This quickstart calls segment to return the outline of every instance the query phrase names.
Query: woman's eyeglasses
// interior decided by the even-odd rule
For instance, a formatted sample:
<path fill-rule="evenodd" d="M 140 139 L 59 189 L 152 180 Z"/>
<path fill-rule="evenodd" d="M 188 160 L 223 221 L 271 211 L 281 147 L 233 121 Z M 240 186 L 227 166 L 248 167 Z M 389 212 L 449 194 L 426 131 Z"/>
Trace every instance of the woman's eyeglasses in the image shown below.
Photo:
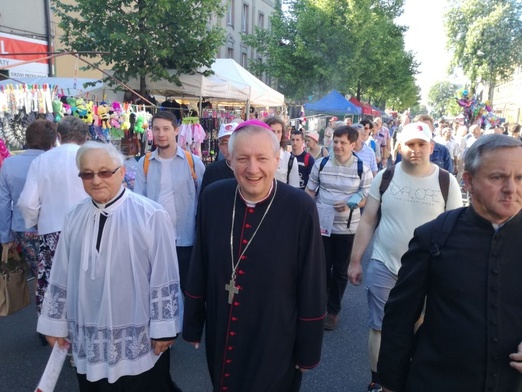
<path fill-rule="evenodd" d="M 97 172 L 79 172 L 78 177 L 79 177 L 83 180 L 91 180 L 93 179 L 95 175 L 103 179 L 107 179 L 113 176 L 116 172 L 122 166 L 118 166 L 117 168 L 112 171 L 108 170 L 105 170 Z"/>

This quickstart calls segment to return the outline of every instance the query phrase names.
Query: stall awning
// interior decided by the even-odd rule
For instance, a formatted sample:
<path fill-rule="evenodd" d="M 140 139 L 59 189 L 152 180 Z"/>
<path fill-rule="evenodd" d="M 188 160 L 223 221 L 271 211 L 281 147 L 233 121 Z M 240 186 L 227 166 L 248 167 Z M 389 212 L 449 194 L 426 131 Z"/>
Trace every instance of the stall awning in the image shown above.
<path fill-rule="evenodd" d="M 356 98 L 352 96 L 349 100 L 351 102 L 358 107 L 359 107 L 364 115 L 374 116 L 374 112 L 371 106 L 368 104 L 360 101 Z"/>
<path fill-rule="evenodd" d="M 348 100 L 341 94 L 336 90 L 334 90 L 328 94 L 317 101 L 312 103 L 308 103 L 304 105 L 306 111 L 320 112 L 325 114 L 338 115 L 344 116 L 347 115 L 357 115 L 361 114 L 361 109 Z"/>

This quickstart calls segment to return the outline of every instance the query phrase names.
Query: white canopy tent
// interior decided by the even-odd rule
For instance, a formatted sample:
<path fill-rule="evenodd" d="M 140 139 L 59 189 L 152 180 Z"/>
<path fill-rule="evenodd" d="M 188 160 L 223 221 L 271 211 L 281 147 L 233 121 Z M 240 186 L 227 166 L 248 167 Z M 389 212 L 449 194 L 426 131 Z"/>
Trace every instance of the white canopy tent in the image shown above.
<path fill-rule="evenodd" d="M 200 73 L 192 75 L 183 75 L 179 76 L 181 84 L 180 86 L 165 79 L 154 81 L 147 76 L 145 80 L 148 92 L 152 95 L 198 97 L 204 97 L 224 99 L 235 101 L 244 101 L 248 100 L 250 90 L 249 86 L 239 83 L 232 83 L 216 75 L 204 76 Z M 138 78 L 133 78 L 125 84 L 137 92 L 140 88 L 140 83 Z"/>
<path fill-rule="evenodd" d="M 146 83 L 147 89 L 151 95 L 174 96 L 179 97 L 212 98 L 233 101 L 246 102 L 251 105 L 274 107 L 284 105 L 284 96 L 258 79 L 232 59 L 216 59 L 211 68 L 214 74 L 205 77 L 200 73 L 189 75 L 184 74 L 179 77 L 181 85 L 177 85 L 164 79 L 153 81 L 150 77 L 146 77 Z M 58 92 L 69 96 L 81 96 L 85 98 L 95 97 L 99 101 L 104 100 L 111 101 L 123 99 L 123 91 L 105 85 L 102 81 L 97 79 L 40 77 L 42 78 L 29 78 L 0 81 L 0 85 L 23 83 L 29 85 L 45 85 L 58 86 Z M 133 78 L 125 84 L 134 90 L 139 91 L 140 84 L 138 78 Z M 95 86 L 83 87 L 86 82 L 96 83 Z"/>
<path fill-rule="evenodd" d="M 282 106 L 284 105 L 284 95 L 273 89 L 261 81 L 232 59 L 216 59 L 211 68 L 216 75 L 230 82 L 246 85 L 250 86 L 249 97 L 250 104 L 261 106 L 273 107 Z"/>

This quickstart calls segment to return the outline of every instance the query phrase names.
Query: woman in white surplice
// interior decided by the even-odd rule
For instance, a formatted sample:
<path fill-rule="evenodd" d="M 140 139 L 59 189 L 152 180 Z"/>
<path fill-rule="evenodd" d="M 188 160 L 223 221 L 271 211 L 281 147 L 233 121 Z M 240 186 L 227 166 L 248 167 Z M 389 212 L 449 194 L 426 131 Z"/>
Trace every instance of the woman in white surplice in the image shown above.
<path fill-rule="evenodd" d="M 111 145 L 88 142 L 78 150 L 77 163 L 85 190 L 91 197 L 80 204 L 67 214 L 52 267 L 49 286 L 38 322 L 37 330 L 46 336 L 52 347 L 56 341 L 63 346 L 65 337 L 71 341 L 81 391 L 91 383 L 100 383 L 119 390 L 178 391 L 168 373 L 169 349 L 182 326 L 183 308 L 175 245 L 170 239 L 175 238 L 169 215 L 159 204 L 125 189 L 122 185 L 124 175 L 123 156 Z"/>

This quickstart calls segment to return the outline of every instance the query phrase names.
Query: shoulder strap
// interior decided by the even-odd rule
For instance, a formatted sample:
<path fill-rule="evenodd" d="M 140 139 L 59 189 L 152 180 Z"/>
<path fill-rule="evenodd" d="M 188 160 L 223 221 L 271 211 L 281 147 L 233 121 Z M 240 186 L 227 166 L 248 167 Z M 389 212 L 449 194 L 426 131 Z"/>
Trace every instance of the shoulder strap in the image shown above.
<path fill-rule="evenodd" d="M 291 170 L 292 170 L 294 159 L 296 159 L 291 153 L 288 161 L 287 174 L 286 183 L 289 184 L 289 178 Z"/>
<path fill-rule="evenodd" d="M 195 165 L 193 157 L 191 152 L 186 150 L 183 150 L 185 154 L 186 158 L 190 168 L 192 176 L 195 182 L 197 179 L 197 175 L 195 169 Z"/>
<path fill-rule="evenodd" d="M 393 166 L 388 166 L 385 170 L 382 176 L 381 181 L 379 188 L 380 197 L 379 204 L 379 208 L 377 213 L 378 219 L 379 223 L 380 222 L 381 216 L 381 207 L 383 194 L 385 193 L 390 184 L 394 174 L 395 169 L 395 165 L 391 165 Z"/>
<path fill-rule="evenodd" d="M 147 175 L 150 163 L 150 157 L 152 153 L 151 152 L 147 152 L 145 156 L 144 163 L 143 161 L 143 166 L 145 177 L 147 177 Z"/>
<path fill-rule="evenodd" d="M 197 179 L 197 175 L 195 171 L 195 165 L 194 160 L 192 155 L 189 151 L 183 150 L 184 152 L 190 168 L 192 176 L 195 182 Z M 144 159 L 143 166 L 145 177 L 147 177 L 148 169 L 149 169 L 151 152 L 147 152 Z"/>
<path fill-rule="evenodd" d="M 450 176 L 449 172 L 441 168 L 439 168 L 439 174 L 438 178 L 439 180 L 439 184 L 444 201 L 445 205 L 444 207 L 446 210 L 446 206 L 449 192 Z"/>
<path fill-rule="evenodd" d="M 357 170 L 359 178 L 362 179 L 363 167 L 363 163 L 362 159 L 353 152 L 352 153 L 357 160 Z"/>
<path fill-rule="evenodd" d="M 325 157 L 323 157 L 320 164 L 318 173 L 320 173 L 324 168 L 329 159 L 329 157 L 327 156 Z"/>
<path fill-rule="evenodd" d="M 304 166 L 307 167 L 309 166 L 310 156 L 312 156 L 308 153 L 305 153 L 304 160 Z"/>
<path fill-rule="evenodd" d="M 323 157 L 320 163 L 318 173 L 318 185 L 316 193 L 316 197 L 319 192 L 320 186 L 320 174 L 321 172 L 324 168 L 329 159 L 329 156 L 325 156 L 327 157 Z"/>
<path fill-rule="evenodd" d="M 321 155 L 324 157 L 328 157 L 328 155 L 325 156 L 324 153 L 325 155 L 325 150 L 329 155 L 329 151 L 327 147 L 323 146 L 321 149 Z"/>
<path fill-rule="evenodd" d="M 462 207 L 454 210 L 449 211 L 437 218 L 436 222 L 438 223 L 432 236 L 430 252 L 433 257 L 436 257 L 440 255 L 440 251 L 449 237 L 453 230 L 460 216 L 466 209 L 466 207 Z"/>
<path fill-rule="evenodd" d="M 381 179 L 381 183 L 379 188 L 379 192 L 381 196 L 381 204 L 382 202 L 382 196 L 385 192 L 389 186 L 393 177 L 395 168 L 395 165 L 391 165 L 393 166 L 388 166 L 385 170 Z"/>

